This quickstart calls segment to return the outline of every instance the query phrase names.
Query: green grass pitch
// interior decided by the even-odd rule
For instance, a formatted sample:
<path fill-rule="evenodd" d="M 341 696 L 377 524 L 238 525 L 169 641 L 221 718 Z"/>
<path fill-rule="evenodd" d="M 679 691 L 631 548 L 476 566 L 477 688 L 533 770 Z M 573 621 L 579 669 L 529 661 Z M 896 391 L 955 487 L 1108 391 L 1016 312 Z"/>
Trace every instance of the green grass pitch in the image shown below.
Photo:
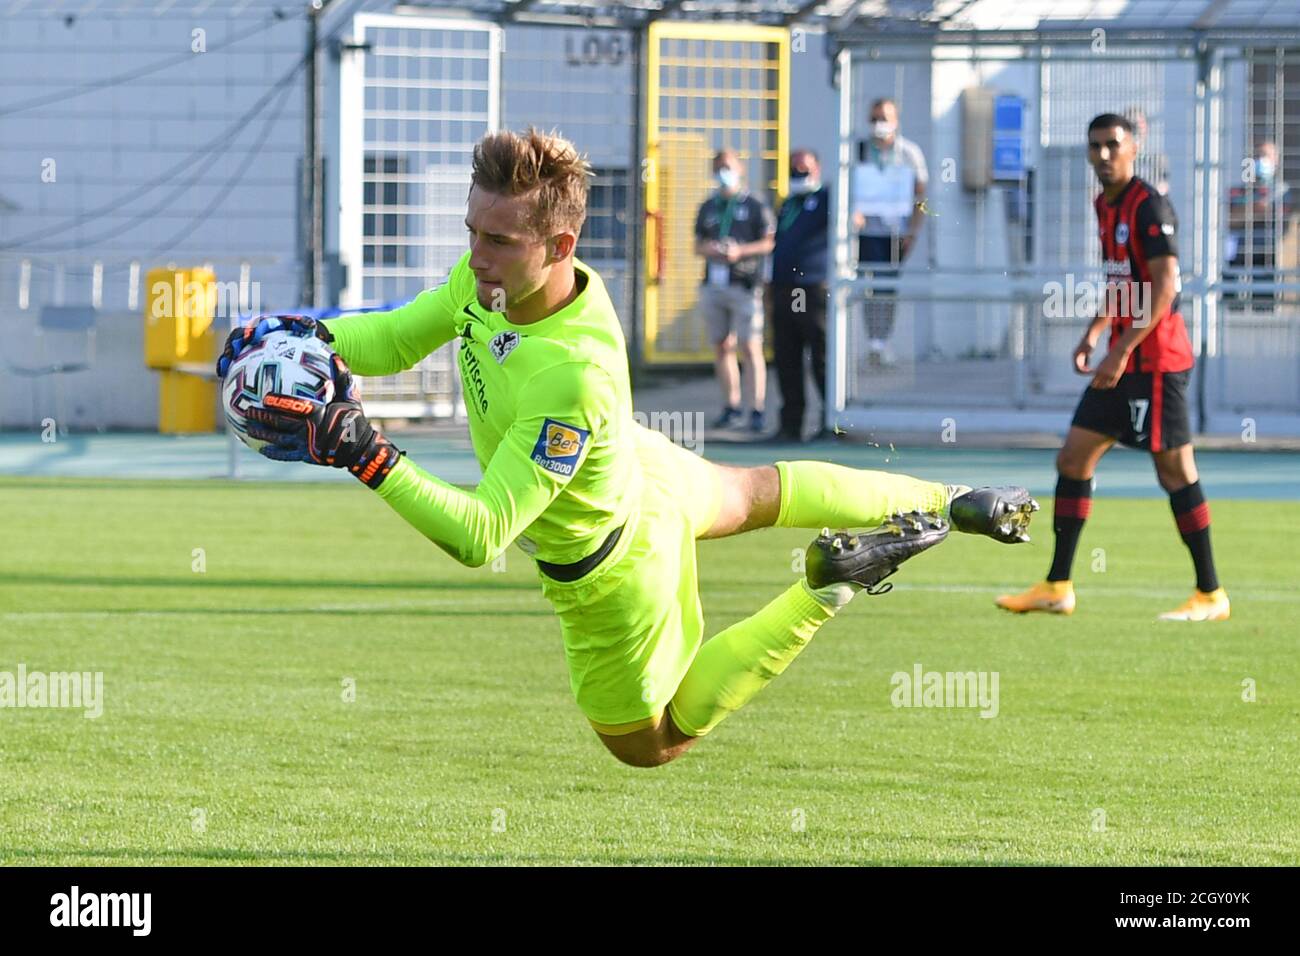
<path fill-rule="evenodd" d="M 958 536 L 903 568 L 892 594 L 860 598 L 822 631 L 789 671 L 680 761 L 651 770 L 624 767 L 605 752 L 570 698 L 557 624 L 539 594 L 530 560 L 512 548 L 503 572 L 458 567 L 371 496 L 348 484 L 311 485 L 0 479 L 0 671 L 103 671 L 104 715 L 86 720 L 79 710 L 0 709 L 0 864 L 453 864 L 472 863 L 1293 864 L 1300 860 L 1300 596 L 1293 573 L 1300 503 L 1213 501 L 1217 559 L 1235 611 L 1225 625 L 1156 624 L 1152 618 L 1190 593 L 1190 565 L 1164 500 L 1098 500 L 1081 545 L 1076 577 L 1081 607 L 1071 619 L 1008 616 L 991 606 L 997 591 L 1027 585 L 1044 572 L 1050 544 L 1050 501 L 1025 548 Z M 777 529 L 699 546 L 708 634 L 748 614 L 795 579 L 791 556 L 813 533 Z M 998 672 L 999 714 L 984 720 L 975 709 L 893 708 L 890 677 L 919 663 L 925 670 Z"/>

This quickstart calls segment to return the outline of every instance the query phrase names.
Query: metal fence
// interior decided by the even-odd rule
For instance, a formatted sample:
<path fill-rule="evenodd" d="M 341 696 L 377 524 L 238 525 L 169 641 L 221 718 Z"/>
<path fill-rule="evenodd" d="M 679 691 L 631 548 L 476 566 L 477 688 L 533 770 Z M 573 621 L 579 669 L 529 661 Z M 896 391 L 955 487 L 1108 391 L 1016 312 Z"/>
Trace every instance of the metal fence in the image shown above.
<path fill-rule="evenodd" d="M 479 21 L 364 14 L 355 17 L 354 42 L 370 46 L 345 55 L 342 75 L 344 157 L 340 233 L 356 244 L 348 260 L 361 263 L 343 296 L 343 305 L 363 305 L 409 297 L 441 283 L 466 249 L 464 219 L 473 144 L 490 128 L 554 128 L 582 146 L 593 166 L 588 217 L 577 255 L 601 273 L 631 340 L 632 289 L 628 276 L 633 223 L 634 64 L 631 34 L 620 30 L 567 31 L 525 26 L 502 27 Z M 364 381 L 368 404 L 385 417 L 438 418 L 465 414 L 452 345 L 433 352 L 410 371 Z"/>
<path fill-rule="evenodd" d="M 1207 324 L 1207 345 L 1210 356 L 1207 401 L 1239 415 L 1261 407 L 1293 410 L 1300 406 L 1300 375 L 1296 374 L 1300 342 L 1300 196 L 1292 184 L 1300 184 L 1300 46 L 1289 47 L 1247 46 L 1223 52 L 1221 62 L 1222 90 L 1217 102 L 1221 119 L 1212 146 L 1220 156 L 1217 224 L 1224 241 L 1216 249 Z M 1262 153 L 1271 154 L 1274 175 L 1264 176 L 1256 161 Z"/>
<path fill-rule="evenodd" d="M 1183 314 L 1199 358 L 1195 387 L 1201 427 L 1246 413 L 1300 413 L 1300 314 L 1294 193 L 1285 183 L 1300 181 L 1300 48 L 1154 36 L 1139 37 L 1081 35 L 947 38 L 944 43 L 882 38 L 848 44 L 839 49 L 840 139 L 829 356 L 828 423 L 869 428 L 883 410 L 961 409 L 968 414 L 1068 410 L 1087 381 L 1071 370 L 1069 356 L 1097 306 L 1082 292 L 1104 286 L 1093 201 L 1100 189 L 1086 159 L 1086 127 L 1091 117 L 1107 111 L 1129 117 L 1141 144 L 1137 174 L 1166 193 L 1178 217 Z M 897 102 L 901 133 L 923 149 L 929 174 L 920 241 L 896 279 L 887 264 L 856 264 L 852 174 L 872 103 L 885 96 Z M 988 141 L 970 137 L 971 98 L 992 93 L 1013 96 L 1023 109 L 1023 164 L 1017 175 L 970 188 L 967 166 L 987 160 Z M 868 339 L 893 314 L 886 352 Z M 1273 177 L 1254 160 L 1260 150 L 1277 158 Z"/>
<path fill-rule="evenodd" d="M 341 59 L 340 96 L 339 232 L 341 249 L 350 265 L 339 304 L 350 308 L 409 298 L 442 281 L 463 252 L 464 196 L 468 189 L 473 145 L 489 130 L 499 127 L 502 29 L 494 24 L 460 20 L 364 13 L 353 18 L 353 49 Z M 453 350 L 445 346 L 425 358 L 413 369 L 397 375 L 367 379 L 362 385 L 377 414 L 388 417 L 444 417 L 455 413 L 460 398 Z"/>
<path fill-rule="evenodd" d="M 641 353 L 647 363 L 709 363 L 715 350 L 697 303 L 704 262 L 695 253 L 694 223 L 701 206 L 711 195 L 712 157 L 724 147 L 736 150 L 747 172 L 748 188 L 767 203 L 786 191 L 789 117 L 790 35 L 784 28 L 738 23 L 685 23 L 658 21 L 648 29 L 646 75 L 646 153 L 643 174 L 646 213 L 644 302 Z"/>

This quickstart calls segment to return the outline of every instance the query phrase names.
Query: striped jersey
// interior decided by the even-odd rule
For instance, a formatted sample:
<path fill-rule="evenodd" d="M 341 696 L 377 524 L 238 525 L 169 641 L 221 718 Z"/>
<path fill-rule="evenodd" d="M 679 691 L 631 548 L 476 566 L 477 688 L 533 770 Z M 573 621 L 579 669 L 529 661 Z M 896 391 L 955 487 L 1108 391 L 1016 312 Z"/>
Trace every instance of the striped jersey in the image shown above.
<path fill-rule="evenodd" d="M 1112 307 L 1110 340 L 1111 347 L 1134 322 L 1134 314 L 1149 308 L 1152 296 L 1152 280 L 1149 261 L 1165 255 L 1177 256 L 1176 232 L 1177 222 L 1173 208 L 1165 196 L 1139 177 L 1133 177 L 1112 203 L 1102 193 L 1095 200 L 1104 267 L 1108 285 L 1107 303 Z M 1190 341 L 1179 307 L 1181 297 L 1176 293 L 1168 313 L 1161 317 L 1153 330 L 1139 345 L 1124 372 L 1174 372 L 1188 370 L 1195 364 Z"/>

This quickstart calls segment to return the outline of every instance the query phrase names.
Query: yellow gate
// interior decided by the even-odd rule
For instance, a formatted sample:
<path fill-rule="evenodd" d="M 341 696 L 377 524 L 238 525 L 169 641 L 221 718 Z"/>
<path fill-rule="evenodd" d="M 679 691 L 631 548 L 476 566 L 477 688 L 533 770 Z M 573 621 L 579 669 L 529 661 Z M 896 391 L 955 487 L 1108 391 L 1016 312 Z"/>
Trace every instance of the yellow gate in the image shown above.
<path fill-rule="evenodd" d="M 649 27 L 646 66 L 646 122 L 644 287 L 641 353 L 646 364 L 712 362 L 713 352 L 705 324 L 694 311 L 704 263 L 694 252 L 694 223 L 698 209 L 713 188 L 711 158 L 719 148 L 735 148 L 746 165 L 748 188 L 771 206 L 788 189 L 789 33 L 786 28 L 734 23 L 718 24 L 657 21 Z"/>

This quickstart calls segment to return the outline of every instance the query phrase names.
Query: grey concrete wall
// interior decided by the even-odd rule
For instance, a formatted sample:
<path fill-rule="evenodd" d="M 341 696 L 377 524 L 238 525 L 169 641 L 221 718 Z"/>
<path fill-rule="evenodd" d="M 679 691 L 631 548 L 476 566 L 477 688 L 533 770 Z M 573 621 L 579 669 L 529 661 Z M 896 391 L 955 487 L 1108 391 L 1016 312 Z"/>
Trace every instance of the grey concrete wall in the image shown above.
<path fill-rule="evenodd" d="M 282 4 L 290 19 L 275 20 L 269 1 L 171 7 L 106 0 L 74 9 L 39 3 L 0 19 L 0 272 L 0 427 L 34 428 L 53 411 L 51 380 L 36 381 L 6 373 L 4 358 L 31 366 L 41 358 L 34 327 L 41 305 L 92 303 L 94 263 L 102 262 L 102 314 L 95 369 L 63 377 L 71 427 L 153 428 L 157 421 L 157 376 L 143 367 L 141 348 L 144 277 L 150 267 L 212 263 L 220 281 L 238 280 L 240 259 L 249 259 L 261 309 L 288 309 L 298 304 L 297 171 L 301 151 L 304 91 L 301 71 L 254 119 L 238 121 L 302 56 L 306 31 L 295 4 Z M 130 261 L 140 261 L 136 311 L 130 312 Z M 135 69 L 163 62 L 167 68 L 121 83 L 114 79 Z M 93 90 L 27 109 L 15 109 L 47 96 L 71 93 L 88 84 Z M 25 309 L 19 295 L 23 261 L 31 263 Z M 52 353 L 71 345 L 52 333 L 46 343 Z"/>
<path fill-rule="evenodd" d="M 0 429 L 39 430 L 41 420 L 53 417 L 70 430 L 81 432 L 101 427 L 116 429 L 156 429 L 158 421 L 159 374 L 146 368 L 143 359 L 143 316 L 125 311 L 101 313 L 96 329 L 93 364 L 89 370 L 58 376 L 31 378 L 14 374 L 9 368 L 10 362 L 29 367 L 60 361 L 73 361 L 87 354 L 85 333 L 47 332 L 38 336 L 36 325 L 37 311 L 4 310 L 0 314 L 5 330 L 0 357 Z M 63 390 L 65 413 L 60 416 L 55 398 L 59 387 Z"/>

